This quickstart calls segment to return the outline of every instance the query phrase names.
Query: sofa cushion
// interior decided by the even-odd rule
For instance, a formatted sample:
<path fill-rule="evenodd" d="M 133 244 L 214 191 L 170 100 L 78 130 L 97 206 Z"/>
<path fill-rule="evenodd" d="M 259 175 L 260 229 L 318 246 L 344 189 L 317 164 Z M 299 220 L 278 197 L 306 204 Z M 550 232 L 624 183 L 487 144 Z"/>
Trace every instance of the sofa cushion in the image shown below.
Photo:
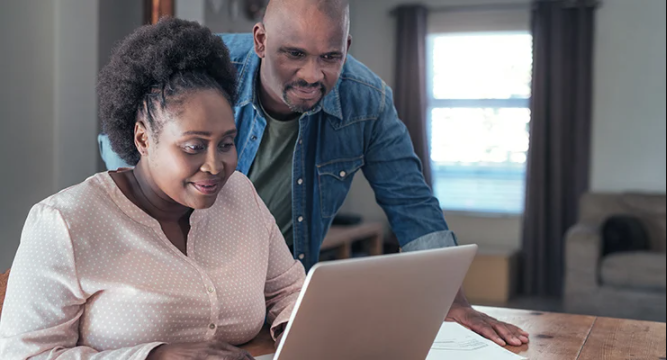
<path fill-rule="evenodd" d="M 628 252 L 612 254 L 604 258 L 601 265 L 601 280 L 604 286 L 611 286 L 619 288 L 647 291 L 654 291 L 665 292 L 667 288 L 667 256 L 663 254 L 648 252 Z"/>
<path fill-rule="evenodd" d="M 664 216 L 654 218 L 654 226 L 648 228 L 650 238 L 652 241 L 652 250 L 655 251 L 665 253 L 667 252 L 667 220 Z"/>
<path fill-rule="evenodd" d="M 667 250 L 665 245 L 667 236 L 665 229 L 665 218 L 667 211 L 667 199 L 664 195 L 638 194 L 625 194 L 621 197 L 624 208 L 629 212 L 641 218 L 644 225 L 648 233 L 651 244 L 651 250 L 658 252 L 665 253 Z"/>

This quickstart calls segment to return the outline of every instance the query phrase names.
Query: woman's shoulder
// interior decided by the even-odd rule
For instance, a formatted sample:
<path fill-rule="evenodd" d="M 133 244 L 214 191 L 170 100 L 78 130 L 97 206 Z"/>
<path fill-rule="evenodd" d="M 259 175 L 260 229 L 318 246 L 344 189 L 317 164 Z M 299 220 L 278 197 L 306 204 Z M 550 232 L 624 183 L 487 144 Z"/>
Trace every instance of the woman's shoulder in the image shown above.
<path fill-rule="evenodd" d="M 218 196 L 216 203 L 217 205 L 219 201 L 226 202 L 232 200 L 247 201 L 249 198 L 254 197 L 256 192 L 252 183 L 245 175 L 238 171 L 235 171 L 228 179 Z"/>
<path fill-rule="evenodd" d="M 211 218 L 223 218 L 232 217 L 235 224 L 242 227 L 244 226 L 254 228 L 258 224 L 263 224 L 262 228 L 269 230 L 269 225 L 272 219 L 269 211 L 257 193 L 253 184 L 250 179 L 243 174 L 237 171 L 229 179 L 219 194 L 215 203 L 211 208 L 200 213 Z"/>
<path fill-rule="evenodd" d="M 62 190 L 57 193 L 50 196 L 36 204 L 35 207 L 46 207 L 60 212 L 63 216 L 68 215 L 68 217 L 80 212 L 89 212 L 91 208 L 110 201 L 110 197 L 107 190 L 109 185 L 108 182 L 112 181 L 107 172 L 94 174 L 82 182 Z"/>
<path fill-rule="evenodd" d="M 235 210 L 256 210 L 258 206 L 257 202 L 259 198 L 253 184 L 245 175 L 240 172 L 236 171 L 230 177 L 219 194 L 216 202 L 214 206 L 215 208 L 224 207 L 228 208 L 231 207 Z"/>

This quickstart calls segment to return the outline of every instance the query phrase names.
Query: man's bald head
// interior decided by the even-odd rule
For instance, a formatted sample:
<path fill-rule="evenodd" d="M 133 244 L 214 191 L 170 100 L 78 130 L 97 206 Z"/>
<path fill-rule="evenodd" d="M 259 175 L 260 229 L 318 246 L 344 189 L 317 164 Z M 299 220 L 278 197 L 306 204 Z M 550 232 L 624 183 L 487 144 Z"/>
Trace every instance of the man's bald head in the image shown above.
<path fill-rule="evenodd" d="M 285 18 L 289 19 L 302 14 L 310 13 L 316 11 L 324 15 L 333 21 L 342 21 L 349 31 L 349 0 L 270 0 L 263 19 L 264 25 L 273 21 L 285 21 Z"/>
<path fill-rule="evenodd" d="M 307 112 L 316 107 L 327 93 L 335 87 L 343 68 L 351 42 L 349 31 L 349 0 L 271 0 L 266 10 L 263 22 L 256 25 L 254 29 L 255 52 L 262 59 L 260 79 L 261 85 L 260 97 L 264 108 L 275 116 Z"/>

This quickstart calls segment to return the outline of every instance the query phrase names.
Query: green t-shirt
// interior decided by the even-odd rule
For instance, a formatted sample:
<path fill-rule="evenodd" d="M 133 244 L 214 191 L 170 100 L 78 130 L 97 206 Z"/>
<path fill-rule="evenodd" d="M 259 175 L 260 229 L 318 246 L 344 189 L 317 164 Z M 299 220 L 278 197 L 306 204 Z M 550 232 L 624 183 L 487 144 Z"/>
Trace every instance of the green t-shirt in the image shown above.
<path fill-rule="evenodd" d="M 293 245 L 292 200 L 292 174 L 293 154 L 298 134 L 299 123 L 297 118 L 286 121 L 280 121 L 272 118 L 266 113 L 267 126 L 262 137 L 258 151 L 250 170 L 248 176 L 254 185 L 260 197 L 264 201 L 274 218 L 289 247 Z"/>

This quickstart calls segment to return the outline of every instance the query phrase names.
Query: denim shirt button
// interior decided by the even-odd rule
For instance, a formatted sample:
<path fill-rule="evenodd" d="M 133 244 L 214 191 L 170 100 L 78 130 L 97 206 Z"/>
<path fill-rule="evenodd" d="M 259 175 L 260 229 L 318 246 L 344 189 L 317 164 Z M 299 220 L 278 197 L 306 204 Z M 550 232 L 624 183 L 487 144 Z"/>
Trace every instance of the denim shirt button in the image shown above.
<path fill-rule="evenodd" d="M 303 182 L 303 178 L 302 180 L 301 178 L 297 180 L 297 184 L 300 185 L 302 185 L 304 181 Z"/>
<path fill-rule="evenodd" d="M 340 177 L 344 177 L 348 174 L 344 171 L 342 171 L 339 173 Z"/>
<path fill-rule="evenodd" d="M 303 254 L 299 254 L 298 258 L 301 260 L 304 260 L 305 258 L 305 254 L 301 253 Z"/>
<path fill-rule="evenodd" d="M 303 216 L 299 216 L 297 220 L 299 223 L 303 222 L 304 220 Z"/>
<path fill-rule="evenodd" d="M 259 138 L 255 135 L 252 135 L 251 138 L 252 141 L 255 141 Z"/>

